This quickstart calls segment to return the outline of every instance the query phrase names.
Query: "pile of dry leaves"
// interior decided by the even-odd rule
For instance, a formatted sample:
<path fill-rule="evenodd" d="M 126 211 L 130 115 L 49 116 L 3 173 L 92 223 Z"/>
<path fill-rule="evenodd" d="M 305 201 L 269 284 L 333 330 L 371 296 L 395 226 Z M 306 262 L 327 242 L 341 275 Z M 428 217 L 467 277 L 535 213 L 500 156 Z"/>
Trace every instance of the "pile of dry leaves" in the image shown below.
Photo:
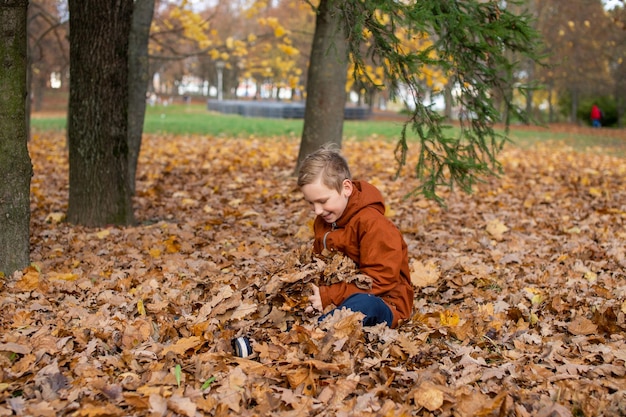
<path fill-rule="evenodd" d="M 416 184 L 408 176 L 394 182 L 393 145 L 377 141 L 343 144 L 355 176 L 372 181 L 387 196 L 388 214 L 401 229 L 409 247 L 416 298 L 413 318 L 396 331 L 384 327 L 362 328 L 359 315 L 343 312 L 321 323 L 303 312 L 311 281 L 353 268 L 340 261 L 320 264 L 309 255 L 312 217 L 291 176 L 298 143 L 290 139 L 236 139 L 160 135 L 145 136 L 138 174 L 135 227 L 92 229 L 72 226 L 62 222 L 68 199 L 67 164 L 63 134 L 36 134 L 30 145 L 35 171 L 32 188 L 32 267 L 1 280 L 0 415 L 46 416 L 306 416 L 609 416 L 626 415 L 626 160 L 591 153 L 581 154 L 557 146 L 521 150 L 513 147 L 501 155 L 506 174 L 479 185 L 473 195 L 449 193 L 446 210 L 429 201 L 403 198 Z M 254 354 L 247 358 L 234 357 L 230 340 L 241 335 L 251 338 Z"/>

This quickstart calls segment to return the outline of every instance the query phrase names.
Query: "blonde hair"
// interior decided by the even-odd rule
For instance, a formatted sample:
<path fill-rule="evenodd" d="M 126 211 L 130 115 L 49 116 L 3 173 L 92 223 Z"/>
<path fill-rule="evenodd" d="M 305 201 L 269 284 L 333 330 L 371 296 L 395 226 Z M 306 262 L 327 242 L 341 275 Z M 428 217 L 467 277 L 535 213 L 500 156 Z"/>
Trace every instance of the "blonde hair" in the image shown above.
<path fill-rule="evenodd" d="M 299 187 L 314 183 L 319 179 L 326 186 L 331 189 L 341 192 L 345 179 L 351 180 L 352 179 L 348 164 L 346 160 L 341 154 L 336 145 L 332 144 L 326 144 L 316 151 L 306 156 L 303 161 L 299 170 L 297 183 Z"/>

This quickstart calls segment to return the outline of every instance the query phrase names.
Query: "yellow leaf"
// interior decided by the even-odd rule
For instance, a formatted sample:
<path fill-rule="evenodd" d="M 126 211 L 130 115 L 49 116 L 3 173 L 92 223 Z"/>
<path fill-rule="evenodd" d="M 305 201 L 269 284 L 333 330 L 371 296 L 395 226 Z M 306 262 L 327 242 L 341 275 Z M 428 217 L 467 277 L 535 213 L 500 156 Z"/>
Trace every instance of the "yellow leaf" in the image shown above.
<path fill-rule="evenodd" d="M 597 197 L 601 197 L 602 195 L 602 190 L 599 189 L 594 187 L 590 187 L 589 190 L 589 194 L 592 196 Z"/>
<path fill-rule="evenodd" d="M 181 246 L 179 242 L 177 240 L 176 236 L 170 236 L 166 242 L 165 241 L 166 251 L 168 253 L 178 253 L 180 250 Z"/>
<path fill-rule="evenodd" d="M 147 315 L 146 314 L 146 312 L 144 304 L 142 299 L 139 299 L 137 302 L 137 309 L 139 314 L 143 316 Z"/>
<path fill-rule="evenodd" d="M 102 239 L 110 235 L 110 232 L 107 228 L 96 233 L 96 236 L 100 239 Z"/>
<path fill-rule="evenodd" d="M 587 271 L 586 273 L 585 271 L 584 278 L 586 279 L 590 282 L 592 283 L 596 281 L 597 279 L 597 274 L 591 271 Z"/>
<path fill-rule="evenodd" d="M 544 297 L 540 294 L 536 294 L 531 298 L 531 302 L 533 305 L 540 304 L 544 301 Z"/>
<path fill-rule="evenodd" d="M 78 279 L 78 275 L 77 274 L 67 273 L 58 273 L 54 274 L 50 274 L 50 279 L 62 280 L 67 281 L 74 281 Z"/>
<path fill-rule="evenodd" d="M 62 222 L 65 218 L 65 213 L 59 212 L 54 212 L 49 214 L 48 214 L 44 221 L 47 223 L 58 224 Z"/>
<path fill-rule="evenodd" d="M 153 248 L 149 250 L 149 253 L 151 257 L 157 259 L 161 257 L 161 250 L 157 248 Z"/>
<path fill-rule="evenodd" d="M 440 313 L 440 321 L 443 326 L 448 326 L 452 327 L 458 325 L 460 320 L 458 314 L 451 312 L 447 310 L 442 313 Z"/>

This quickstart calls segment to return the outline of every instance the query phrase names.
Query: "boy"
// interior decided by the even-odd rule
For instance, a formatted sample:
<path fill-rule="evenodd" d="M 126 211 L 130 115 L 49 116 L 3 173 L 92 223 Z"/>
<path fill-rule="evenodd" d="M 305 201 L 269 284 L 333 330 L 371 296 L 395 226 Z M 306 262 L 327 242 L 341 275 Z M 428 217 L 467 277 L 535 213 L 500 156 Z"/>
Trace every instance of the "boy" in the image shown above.
<path fill-rule="evenodd" d="M 385 322 L 392 329 L 411 316 L 414 294 L 410 278 L 407 246 L 400 232 L 392 222 L 384 216 L 385 208 L 382 195 L 376 187 L 364 181 L 353 181 L 346 161 L 337 150 L 327 147 L 323 147 L 305 158 L 299 171 L 298 186 L 315 213 L 313 253 L 319 255 L 326 251 L 342 253 L 354 261 L 360 272 L 372 278 L 371 290 L 362 290 L 353 283 L 339 282 L 331 285 L 313 286 L 313 295 L 309 298 L 313 310 L 321 311 L 330 304 L 365 314 L 363 325 L 369 326 Z"/>

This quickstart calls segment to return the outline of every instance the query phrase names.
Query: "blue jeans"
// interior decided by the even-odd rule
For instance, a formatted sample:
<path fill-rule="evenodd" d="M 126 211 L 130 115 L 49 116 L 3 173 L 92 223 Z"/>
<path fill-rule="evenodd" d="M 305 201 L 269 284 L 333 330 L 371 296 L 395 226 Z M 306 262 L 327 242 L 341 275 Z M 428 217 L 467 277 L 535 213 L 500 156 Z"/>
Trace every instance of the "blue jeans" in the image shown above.
<path fill-rule="evenodd" d="M 600 120 L 596 119 L 593 119 L 592 122 L 592 126 L 595 127 L 601 127 L 601 123 Z"/>
<path fill-rule="evenodd" d="M 350 296 L 339 306 L 335 309 L 320 317 L 318 321 L 322 321 L 326 317 L 333 314 L 335 310 L 345 308 L 349 309 L 354 312 L 359 312 L 364 313 L 363 326 L 373 326 L 380 323 L 386 323 L 390 328 L 393 322 L 393 315 L 391 310 L 380 297 L 375 296 L 371 294 L 362 293 L 358 293 Z"/>

